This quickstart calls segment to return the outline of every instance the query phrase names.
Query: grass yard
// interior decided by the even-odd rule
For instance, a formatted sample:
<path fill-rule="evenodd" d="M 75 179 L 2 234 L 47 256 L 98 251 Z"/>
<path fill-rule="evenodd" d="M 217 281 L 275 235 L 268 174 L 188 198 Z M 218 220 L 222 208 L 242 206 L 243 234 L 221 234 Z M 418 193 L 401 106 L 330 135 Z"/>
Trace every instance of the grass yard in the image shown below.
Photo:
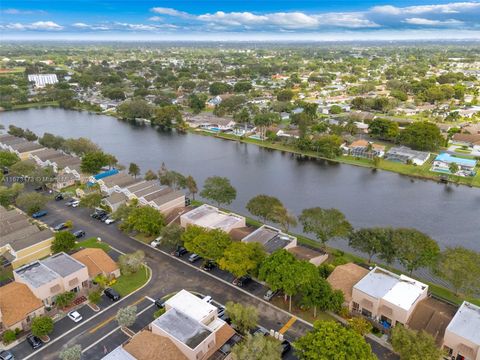
<path fill-rule="evenodd" d="M 140 287 L 148 281 L 149 275 L 150 270 L 148 268 L 142 267 L 142 269 L 130 275 L 122 275 L 117 279 L 116 283 L 112 286 L 122 297 L 127 295 Z"/>
<path fill-rule="evenodd" d="M 110 245 L 104 242 L 100 242 L 95 238 L 90 238 L 82 241 L 77 242 L 75 245 L 75 249 L 82 248 L 99 248 L 103 250 L 108 253 L 110 249 Z"/>
<path fill-rule="evenodd" d="M 313 308 L 308 310 L 302 309 L 298 306 L 298 300 L 292 299 L 292 309 L 291 313 L 298 317 L 311 323 L 318 320 L 327 321 L 336 321 L 336 319 L 327 313 L 321 311 L 317 309 L 316 317 L 314 317 L 314 313 Z M 276 296 L 272 299 L 271 303 L 278 307 L 284 309 L 282 310 L 289 311 L 289 300 L 285 301 L 283 296 Z"/>

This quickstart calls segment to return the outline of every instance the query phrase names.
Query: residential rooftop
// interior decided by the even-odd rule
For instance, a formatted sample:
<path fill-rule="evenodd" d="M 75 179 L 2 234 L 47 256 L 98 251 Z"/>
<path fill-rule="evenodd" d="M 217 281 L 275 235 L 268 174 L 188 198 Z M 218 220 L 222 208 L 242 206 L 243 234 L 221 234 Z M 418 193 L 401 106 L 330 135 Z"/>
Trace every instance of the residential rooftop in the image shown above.
<path fill-rule="evenodd" d="M 471 303 L 464 301 L 447 327 L 447 331 L 451 332 L 480 346 L 480 307 Z"/>
<path fill-rule="evenodd" d="M 65 277 L 74 273 L 80 270 L 86 266 L 80 262 L 72 257 L 62 252 L 51 256 L 41 261 L 43 264 L 58 274 L 62 277 Z"/>
<path fill-rule="evenodd" d="M 58 279 L 59 275 L 48 267 L 39 261 L 35 261 L 35 262 L 25 265 L 13 271 L 17 274 L 17 275 L 34 288 L 38 288 L 55 280 Z"/>
<path fill-rule="evenodd" d="M 191 293 L 183 289 L 172 297 L 166 301 L 166 305 L 176 309 L 186 314 L 197 321 L 202 321 L 213 313 L 217 311 L 217 309 L 214 305 L 207 303 L 198 297 Z"/>
<path fill-rule="evenodd" d="M 352 298 L 352 287 L 356 284 L 369 273 L 369 270 L 362 267 L 353 263 L 348 263 L 346 264 L 337 266 L 333 271 L 328 277 L 327 280 L 329 282 L 333 289 L 340 290 L 342 291 L 344 295 L 345 301 L 350 302 Z"/>
<path fill-rule="evenodd" d="M 204 204 L 182 215 L 181 217 L 188 221 L 189 223 L 211 229 L 219 229 L 227 231 L 235 227 L 243 227 L 245 224 L 245 218 L 238 215 L 224 212 L 219 210 L 219 209 L 206 204 Z"/>
<path fill-rule="evenodd" d="M 255 231 L 245 237 L 242 241 L 245 242 L 256 242 L 262 245 L 268 253 L 272 253 L 277 250 L 282 249 L 296 240 L 296 238 L 285 233 L 275 228 L 271 227 L 267 225 L 263 225 Z"/>
<path fill-rule="evenodd" d="M 175 308 L 171 308 L 153 322 L 153 324 L 192 349 L 194 349 L 209 336 L 212 332 L 197 320 Z"/>
<path fill-rule="evenodd" d="M 32 312 L 43 307 L 42 301 L 36 297 L 28 287 L 24 284 L 16 282 L 12 282 L 8 284 L 0 287 L 0 310 L 2 318 L 2 322 L 8 327 L 15 325 L 26 318 Z"/>

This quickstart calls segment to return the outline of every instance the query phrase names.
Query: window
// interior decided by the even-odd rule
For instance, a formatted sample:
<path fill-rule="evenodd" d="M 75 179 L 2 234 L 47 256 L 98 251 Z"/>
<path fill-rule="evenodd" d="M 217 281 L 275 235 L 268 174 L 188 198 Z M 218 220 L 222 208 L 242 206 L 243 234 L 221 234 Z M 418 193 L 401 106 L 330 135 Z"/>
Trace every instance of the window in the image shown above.
<path fill-rule="evenodd" d="M 358 303 L 354 302 L 352 304 L 352 309 L 355 311 L 359 311 L 360 307 Z"/>
<path fill-rule="evenodd" d="M 362 315 L 366 316 L 368 318 L 372 318 L 372 312 L 366 309 L 362 308 L 362 312 L 361 310 Z"/>
<path fill-rule="evenodd" d="M 444 350 L 448 356 L 452 356 L 453 352 L 453 349 L 449 348 L 448 346 L 444 346 Z"/>

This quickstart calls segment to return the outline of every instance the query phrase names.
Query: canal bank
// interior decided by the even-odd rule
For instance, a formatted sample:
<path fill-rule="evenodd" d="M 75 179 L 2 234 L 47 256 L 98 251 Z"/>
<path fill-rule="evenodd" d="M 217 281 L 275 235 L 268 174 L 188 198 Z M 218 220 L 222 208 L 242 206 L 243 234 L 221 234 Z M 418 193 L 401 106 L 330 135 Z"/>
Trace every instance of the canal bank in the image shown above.
<path fill-rule="evenodd" d="M 386 171 L 373 171 L 367 168 L 347 165 L 319 159 L 310 159 L 283 151 L 278 151 L 248 143 L 191 134 L 164 133 L 154 130 L 149 126 L 140 126 L 117 120 L 113 117 L 84 112 L 49 108 L 5 112 L 0 114 L 0 123 L 7 127 L 11 124 L 32 130 L 39 135 L 48 132 L 66 137 L 86 137 L 99 144 L 105 151 L 115 154 L 121 163 L 127 165 L 131 162 L 138 164 L 144 173 L 149 169 L 157 171 L 164 162 L 168 168 L 194 177 L 200 188 L 206 178 L 213 175 L 227 176 L 238 191 L 237 199 L 229 206 L 230 210 L 241 213 L 247 213 L 245 206 L 249 199 L 262 193 L 278 197 L 293 214 L 299 215 L 303 209 L 318 206 L 325 208 L 339 208 L 355 228 L 380 226 L 413 227 L 428 234 L 439 242 L 442 248 L 449 246 L 464 246 L 480 252 L 478 215 L 480 210 L 480 191 L 476 188 L 440 184 L 430 181 L 415 179 Z M 345 241 L 333 241 L 331 246 L 349 251 Z M 302 233 L 298 227 L 294 232 Z"/>

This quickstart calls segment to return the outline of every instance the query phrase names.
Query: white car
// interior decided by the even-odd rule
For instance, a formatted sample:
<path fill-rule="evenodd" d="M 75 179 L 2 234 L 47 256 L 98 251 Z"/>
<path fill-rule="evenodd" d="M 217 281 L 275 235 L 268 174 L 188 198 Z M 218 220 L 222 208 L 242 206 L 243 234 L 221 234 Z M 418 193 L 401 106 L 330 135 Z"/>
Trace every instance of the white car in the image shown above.
<path fill-rule="evenodd" d="M 74 207 L 74 208 L 79 206 L 80 205 L 80 201 L 78 200 L 77 200 L 73 202 L 71 206 Z"/>
<path fill-rule="evenodd" d="M 151 246 L 155 248 L 159 246 L 157 245 L 160 245 L 162 237 L 160 236 L 158 237 L 150 243 Z"/>
<path fill-rule="evenodd" d="M 80 322 L 83 319 L 81 315 L 76 311 L 72 311 L 68 313 L 67 316 L 76 323 Z"/>
<path fill-rule="evenodd" d="M 106 225 L 114 223 L 116 220 L 112 218 L 108 218 L 105 220 L 105 224 L 108 224 Z"/>

